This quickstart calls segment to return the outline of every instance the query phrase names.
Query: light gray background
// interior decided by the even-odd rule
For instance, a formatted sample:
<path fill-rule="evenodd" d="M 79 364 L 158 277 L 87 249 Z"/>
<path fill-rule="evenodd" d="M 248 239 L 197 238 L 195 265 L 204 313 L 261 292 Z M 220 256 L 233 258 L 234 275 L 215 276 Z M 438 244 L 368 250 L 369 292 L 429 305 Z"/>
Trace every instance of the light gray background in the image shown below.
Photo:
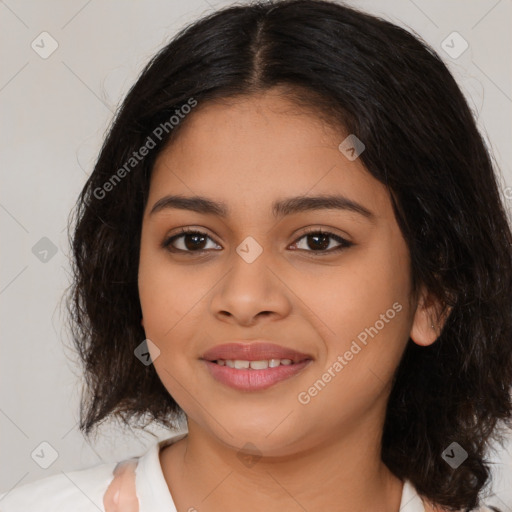
<path fill-rule="evenodd" d="M 2 122 L 0 216 L 2 243 L 0 279 L 1 330 L 0 451 L 0 492 L 63 471 L 67 472 L 143 453 L 153 439 L 148 435 L 123 435 L 119 428 L 109 427 L 102 430 L 102 438 L 97 444 L 87 443 L 77 429 L 80 374 L 64 323 L 66 314 L 61 299 L 69 280 L 68 252 L 66 229 L 68 214 L 91 169 L 114 111 L 148 59 L 184 25 L 217 8 L 232 2 L 209 0 L 124 0 L 20 1 L 0 1 L 0 105 Z M 512 0 L 395 0 L 391 1 L 355 0 L 348 3 L 416 31 L 441 54 L 463 89 L 500 169 L 502 192 L 508 208 L 512 212 L 512 131 L 511 42 Z M 512 512 L 512 442 L 506 451 L 500 449 L 490 457 L 496 464 L 492 501 L 507 512 Z M 440 45 L 455 30 L 469 43 L 469 47 L 459 58 L 451 58 Z M 41 469 L 30 456 L 46 440 L 59 455 L 49 469 Z M 59 43 L 56 51 L 44 60 L 30 45 L 45 30 Z M 56 254 L 43 263 L 31 250 L 45 236 L 58 248 Z M 160 438 L 168 437 L 169 432 L 153 429 Z"/>

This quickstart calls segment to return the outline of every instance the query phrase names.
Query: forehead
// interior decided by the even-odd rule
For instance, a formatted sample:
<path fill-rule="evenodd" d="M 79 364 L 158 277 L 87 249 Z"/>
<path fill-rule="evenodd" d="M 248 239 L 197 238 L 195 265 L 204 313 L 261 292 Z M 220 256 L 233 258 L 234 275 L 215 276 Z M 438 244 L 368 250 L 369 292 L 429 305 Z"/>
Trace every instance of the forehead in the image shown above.
<path fill-rule="evenodd" d="M 340 193 L 358 202 L 369 205 L 383 217 L 391 212 L 388 193 L 384 186 L 367 171 L 359 158 L 351 162 L 337 147 L 349 135 L 340 128 L 335 128 L 309 110 L 305 111 L 283 95 L 268 93 L 201 104 L 189 115 L 176 138 L 163 150 L 157 159 L 152 172 L 149 204 L 166 194 L 202 195 L 228 203 L 233 211 L 269 207 L 276 197 L 284 197 Z"/>

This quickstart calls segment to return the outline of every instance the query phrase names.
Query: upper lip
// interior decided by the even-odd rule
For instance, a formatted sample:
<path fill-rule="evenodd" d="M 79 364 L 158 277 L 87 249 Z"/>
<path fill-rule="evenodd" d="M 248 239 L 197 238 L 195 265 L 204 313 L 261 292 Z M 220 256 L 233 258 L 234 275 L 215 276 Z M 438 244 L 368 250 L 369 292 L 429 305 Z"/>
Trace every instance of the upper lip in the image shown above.
<path fill-rule="evenodd" d="M 245 360 L 252 361 L 276 359 L 289 359 L 296 363 L 308 359 L 313 359 L 310 355 L 288 348 L 275 344 L 267 342 L 255 342 L 251 343 L 243 342 L 235 342 L 218 345 L 208 350 L 202 355 L 201 359 L 210 361 L 223 360 Z"/>

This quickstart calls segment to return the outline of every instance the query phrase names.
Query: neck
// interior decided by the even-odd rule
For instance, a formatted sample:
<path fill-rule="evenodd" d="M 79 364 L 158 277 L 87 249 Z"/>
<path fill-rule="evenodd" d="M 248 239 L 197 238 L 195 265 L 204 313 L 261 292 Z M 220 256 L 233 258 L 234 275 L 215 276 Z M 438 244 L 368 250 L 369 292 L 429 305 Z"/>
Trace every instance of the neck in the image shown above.
<path fill-rule="evenodd" d="M 184 439 L 163 449 L 161 453 L 162 468 L 172 496 L 178 510 L 199 510 L 207 512 L 232 512 L 242 510 L 264 510 L 271 512 L 286 510 L 305 510 L 310 511 L 327 509 L 350 512 L 373 510 L 381 512 L 395 512 L 399 510 L 402 491 L 402 482 L 392 474 L 382 462 L 380 456 L 380 431 L 360 423 L 344 436 L 340 436 L 327 442 L 318 442 L 313 448 L 282 457 L 262 456 L 258 458 L 247 457 L 242 461 L 237 449 L 228 446 L 206 432 L 193 421 L 189 421 L 189 434 Z"/>

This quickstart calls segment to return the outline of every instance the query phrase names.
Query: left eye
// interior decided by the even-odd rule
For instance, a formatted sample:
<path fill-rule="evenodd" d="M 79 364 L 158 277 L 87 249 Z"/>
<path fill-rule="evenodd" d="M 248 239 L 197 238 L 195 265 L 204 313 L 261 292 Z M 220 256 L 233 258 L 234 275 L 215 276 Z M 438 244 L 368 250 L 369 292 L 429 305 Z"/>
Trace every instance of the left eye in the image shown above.
<path fill-rule="evenodd" d="M 294 242 L 295 249 L 316 253 L 330 253 L 342 250 L 355 244 L 333 233 L 320 230 L 314 230 L 304 234 Z M 163 241 L 162 247 L 172 252 L 199 253 L 210 249 L 204 246 L 207 245 L 207 240 L 211 240 L 216 246 L 220 248 L 206 233 L 200 231 L 194 230 L 183 229 L 180 234 L 171 236 Z M 335 240 L 339 245 L 336 247 L 332 248 L 329 239 Z M 303 239 L 307 240 L 305 244 L 310 250 L 300 246 Z M 177 240 L 180 243 L 176 244 Z"/>
<path fill-rule="evenodd" d="M 307 252 L 330 253 L 342 250 L 353 245 L 354 244 L 341 237 L 333 233 L 320 230 L 314 230 L 304 234 L 297 240 L 307 239 L 306 244 L 308 247 L 315 246 L 311 251 L 305 251 Z M 329 239 L 333 239 L 340 244 L 334 248 L 329 248 L 330 244 Z M 302 247 L 296 247 L 301 250 L 306 250 Z M 294 245 L 300 245 L 296 241 Z M 312 241 L 312 244 L 309 242 Z"/>

